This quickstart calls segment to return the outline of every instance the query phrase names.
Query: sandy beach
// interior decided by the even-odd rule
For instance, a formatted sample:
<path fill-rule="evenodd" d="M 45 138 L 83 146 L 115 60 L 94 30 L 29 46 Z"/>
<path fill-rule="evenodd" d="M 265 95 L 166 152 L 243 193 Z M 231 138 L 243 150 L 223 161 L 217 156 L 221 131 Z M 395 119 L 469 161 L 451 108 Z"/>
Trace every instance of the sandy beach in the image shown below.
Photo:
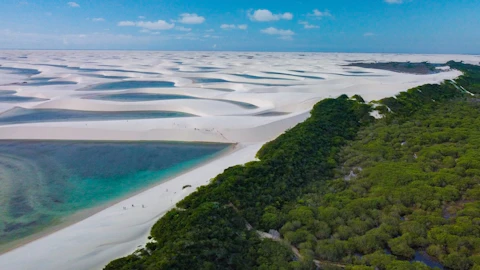
<path fill-rule="evenodd" d="M 429 83 L 438 83 L 458 77 L 461 73 L 455 70 L 425 75 L 419 75 L 344 66 L 348 61 L 401 61 L 443 63 L 452 59 L 478 64 L 480 56 L 453 55 L 326 54 L 272 54 L 251 53 L 253 60 L 240 57 L 238 53 L 219 53 L 210 58 L 202 58 L 203 52 L 163 54 L 159 52 L 93 52 L 31 51 L 28 62 L 17 61 L 15 57 L 19 52 L 7 51 L 2 53 L 12 58 L 1 63 L 5 66 L 38 69 L 41 73 L 33 77 L 55 78 L 50 80 L 72 81 L 77 84 L 32 86 L 16 83 L 27 80 L 19 75 L 4 75 L 0 81 L 0 90 L 16 91 L 15 95 L 48 99 L 44 101 L 0 103 L 0 140 L 82 140 L 215 142 L 236 144 L 235 148 L 197 167 L 105 208 L 75 223 L 0 255 L 0 269 L 100 269 L 111 260 L 129 254 L 146 243 L 150 229 L 157 220 L 183 198 L 229 167 L 254 160 L 256 153 L 264 143 L 276 138 L 286 130 L 307 119 L 313 105 L 324 98 L 358 94 L 368 101 L 389 97 L 413 87 Z M 27 111 L 64 110 L 107 112 L 169 111 L 188 113 L 196 116 L 147 119 L 122 119 L 103 121 L 81 120 L 72 121 L 64 120 L 17 123 L 2 121 L 2 113 L 19 107 Z M 130 76 L 122 81 L 169 81 L 175 83 L 175 87 L 157 88 L 153 87 L 95 91 L 78 91 L 89 86 L 117 81 L 100 76 Z M 132 102 L 86 99 L 86 95 L 104 95 L 113 93 L 183 95 L 196 97 L 191 99 L 170 99 Z M 99 69 L 91 72 L 74 71 L 56 66 L 65 63 L 72 67 Z M 192 77 L 216 79 L 227 81 L 207 83 L 196 82 Z M 102 69 L 100 64 L 116 66 L 116 71 Z M 244 107 L 224 101 L 249 103 L 252 107 Z M 199 68 L 205 66 L 217 68 L 212 73 Z M 84 61 L 93 55 L 97 60 L 97 64 Z M 361 75 L 353 75 L 352 70 L 366 72 Z M 181 66 L 171 59 L 182 59 Z M 65 60 L 56 63 L 53 58 Z M 192 187 L 183 189 L 187 184 Z M 134 58 L 141 60 L 128 61 Z"/>
<path fill-rule="evenodd" d="M 147 190 L 115 204 L 81 221 L 11 251 L 1 256 L 0 269 L 97 269 L 108 263 L 113 258 L 133 252 L 138 247 L 145 244 L 151 228 L 158 218 L 168 211 L 176 203 L 200 186 L 208 183 L 210 179 L 222 172 L 224 168 L 247 162 L 253 159 L 261 144 L 253 144 L 249 145 L 240 145 L 228 152 L 202 166 L 198 167 Z M 69 256 L 58 256 L 58 254 L 64 254 L 67 249 Z M 185 185 L 191 185 L 191 188 L 181 189 Z M 49 257 L 53 259 L 47 261 Z"/>

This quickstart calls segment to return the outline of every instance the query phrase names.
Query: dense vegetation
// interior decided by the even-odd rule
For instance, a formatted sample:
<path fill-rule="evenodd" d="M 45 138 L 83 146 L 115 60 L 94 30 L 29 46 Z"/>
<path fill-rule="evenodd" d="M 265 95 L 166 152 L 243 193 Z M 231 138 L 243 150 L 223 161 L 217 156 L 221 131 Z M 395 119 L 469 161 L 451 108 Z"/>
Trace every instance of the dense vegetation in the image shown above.
<path fill-rule="evenodd" d="M 346 66 L 353 66 L 366 68 L 387 70 L 389 71 L 405 73 L 416 74 L 432 74 L 442 72 L 437 67 L 441 66 L 437 64 L 432 64 L 428 62 L 415 63 L 407 62 L 385 62 L 387 63 L 379 62 L 374 63 L 353 63 Z"/>
<path fill-rule="evenodd" d="M 181 202 L 152 228 L 152 241 L 144 248 L 131 255 L 111 262 L 105 269 L 311 269 L 318 267 L 325 269 L 430 269 L 422 262 L 409 262 L 417 255 L 430 256 L 449 269 L 480 269 L 480 120 L 479 115 L 480 103 L 467 92 L 480 93 L 480 67 L 451 62 L 450 66 L 463 70 L 466 74 L 454 82 L 446 82 L 441 85 L 427 85 L 412 89 L 393 98 L 380 101 L 376 108 L 386 116 L 375 122 L 370 116 L 371 106 L 364 103 L 360 96 L 323 100 L 314 107 L 310 118 L 263 147 L 258 153 L 259 161 L 230 168 Z M 280 231 L 281 239 L 265 239 L 268 234 L 262 233 L 273 229 Z"/>

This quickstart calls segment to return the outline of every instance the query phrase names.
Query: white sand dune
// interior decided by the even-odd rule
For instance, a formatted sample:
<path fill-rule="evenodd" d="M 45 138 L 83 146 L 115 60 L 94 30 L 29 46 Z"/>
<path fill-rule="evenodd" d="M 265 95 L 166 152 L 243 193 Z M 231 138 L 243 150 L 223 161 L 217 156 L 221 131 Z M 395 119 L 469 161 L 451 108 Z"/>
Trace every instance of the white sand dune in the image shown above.
<path fill-rule="evenodd" d="M 0 104 L 0 139 L 76 140 L 163 141 L 182 141 L 239 143 L 235 149 L 204 165 L 114 205 L 77 223 L 0 256 L 0 269 L 100 269 L 111 260 L 128 254 L 145 243 L 151 226 L 180 200 L 230 166 L 251 161 L 262 144 L 273 139 L 286 130 L 305 120 L 314 104 L 324 98 L 360 94 L 368 101 L 381 99 L 426 83 L 437 83 L 458 77 L 460 72 L 452 70 L 430 75 L 413 75 L 380 70 L 343 66 L 354 61 L 374 62 L 401 61 L 442 63 L 453 60 L 476 64 L 480 62 L 480 56 L 455 55 L 332 54 L 299 53 L 165 52 L 23 51 L 4 51 L 1 55 L 7 57 L 0 64 L 7 67 L 38 69 L 41 73 L 31 78 L 48 78 L 52 81 L 69 81 L 77 84 L 33 86 L 29 77 L 0 70 L 0 90 L 15 90 L 19 96 L 47 98 L 47 101 L 37 102 Z M 172 111 L 193 114 L 198 117 L 186 117 L 128 120 L 43 122 L 19 124 L 1 122 L 2 113 L 16 106 L 31 109 L 61 109 L 85 111 Z M 132 102 L 86 99 L 93 96 L 120 93 L 142 93 L 192 96 L 199 99 L 179 99 Z M 157 88 L 141 88 L 95 91 L 82 91 L 93 85 L 120 81 L 169 81 L 175 83 L 175 87 Z M 197 82 L 196 78 L 222 79 L 229 82 Z M 258 108 L 246 108 L 227 101 L 250 103 Z M 127 78 L 103 78 L 98 75 L 129 77 Z M 369 72 L 357 76 L 347 71 Z M 193 185 L 190 189 L 182 190 L 183 185 Z M 260 116 L 272 112 L 285 114 Z M 131 208 L 131 204 L 147 206 Z M 19 59 L 20 54 L 28 57 Z"/>

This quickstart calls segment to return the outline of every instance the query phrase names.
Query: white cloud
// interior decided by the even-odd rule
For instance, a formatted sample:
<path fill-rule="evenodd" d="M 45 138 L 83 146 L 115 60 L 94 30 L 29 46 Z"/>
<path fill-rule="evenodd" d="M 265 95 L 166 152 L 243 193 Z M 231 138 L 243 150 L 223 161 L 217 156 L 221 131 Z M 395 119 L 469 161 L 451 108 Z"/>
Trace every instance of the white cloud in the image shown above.
<path fill-rule="evenodd" d="M 143 28 L 145 28 L 151 30 L 166 30 L 171 29 L 176 25 L 173 23 L 167 23 L 167 22 L 163 20 L 159 20 L 155 22 L 147 21 L 140 21 L 136 23 L 136 26 Z"/>
<path fill-rule="evenodd" d="M 106 20 L 103 18 L 92 18 L 91 20 L 94 22 L 103 22 Z"/>
<path fill-rule="evenodd" d="M 321 11 L 317 9 L 315 9 L 314 8 L 313 13 L 307 15 L 310 16 L 311 16 L 319 18 L 328 17 L 332 17 L 332 15 L 329 10 Z"/>
<path fill-rule="evenodd" d="M 262 33 L 270 35 L 274 35 L 279 36 L 280 39 L 291 40 L 293 35 L 295 35 L 295 33 L 293 31 L 289 30 L 278 29 L 273 27 L 271 27 L 261 30 Z"/>
<path fill-rule="evenodd" d="M 222 24 L 220 27 L 220 28 L 225 29 L 235 29 L 236 27 L 236 25 L 232 24 Z"/>
<path fill-rule="evenodd" d="M 281 15 L 282 20 L 283 19 L 288 20 L 292 20 L 293 18 L 293 14 L 288 12 L 287 12 Z"/>
<path fill-rule="evenodd" d="M 136 24 L 135 22 L 131 21 L 121 21 L 116 25 L 121 26 L 135 26 Z"/>
<path fill-rule="evenodd" d="M 261 32 L 266 34 L 273 35 L 294 35 L 295 33 L 293 31 L 289 30 L 278 29 L 273 27 L 271 27 L 261 30 Z"/>
<path fill-rule="evenodd" d="M 162 20 L 152 22 L 150 21 L 139 21 L 135 22 L 131 21 L 122 21 L 117 24 L 119 26 L 134 26 L 146 29 L 153 30 L 167 30 L 171 29 L 175 27 L 175 23 L 167 23 L 166 21 Z"/>
<path fill-rule="evenodd" d="M 135 44 L 148 44 L 152 41 L 142 38 L 125 35 L 117 35 L 103 32 L 99 33 L 91 33 L 69 34 L 64 35 L 56 34 L 45 34 L 22 32 L 14 32 L 7 30 L 0 30 L 0 48 L 4 48 L 19 47 L 32 49 L 34 48 L 38 49 L 65 48 L 88 48 L 92 49 L 97 48 L 103 48 L 107 45 L 116 46 L 120 46 L 114 48 L 121 48 L 135 42 Z"/>
<path fill-rule="evenodd" d="M 144 16 L 137 16 L 139 17 L 137 18 L 142 20 L 147 18 Z"/>
<path fill-rule="evenodd" d="M 75 8 L 79 8 L 80 6 L 78 3 L 74 2 L 69 2 L 67 3 L 70 7 Z"/>
<path fill-rule="evenodd" d="M 201 37 L 205 38 L 209 38 L 216 39 L 220 38 L 220 36 L 214 35 L 206 34 Z"/>
<path fill-rule="evenodd" d="M 389 4 L 402 4 L 403 2 L 403 0 L 385 0 L 383 1 Z"/>
<path fill-rule="evenodd" d="M 66 34 L 51 34 L 28 33 L 15 32 L 0 29 L 0 49 L 16 48 L 35 49 L 123 49 L 127 48 L 142 49 L 146 49 L 151 48 L 152 44 L 171 44 L 176 40 L 207 40 L 203 37 L 203 33 L 171 31 L 157 31 L 153 30 L 143 34 L 138 33 L 130 35 L 120 34 L 116 34 L 105 32 L 86 33 Z M 216 40 L 223 37 L 211 35 L 208 40 Z M 140 28 L 135 28 L 138 30 L 144 30 Z"/>
<path fill-rule="evenodd" d="M 194 13 L 184 13 L 179 16 L 181 17 L 178 21 L 179 23 L 186 24 L 202 24 L 205 20 L 205 18 Z"/>
<path fill-rule="evenodd" d="M 248 27 L 248 25 L 244 24 L 240 25 L 230 24 L 223 24 L 219 27 L 222 29 L 226 30 L 235 29 L 246 30 Z"/>
<path fill-rule="evenodd" d="M 315 29 L 320 27 L 317 25 L 310 24 L 309 22 L 305 21 L 299 21 L 299 24 L 303 25 L 305 29 Z"/>
<path fill-rule="evenodd" d="M 193 30 L 191 28 L 187 28 L 182 26 L 178 26 L 174 28 L 179 31 L 183 31 L 187 32 Z"/>
<path fill-rule="evenodd" d="M 251 9 L 248 13 L 248 18 L 249 16 L 250 20 L 260 22 L 277 21 L 282 19 L 286 20 L 290 20 L 293 19 L 293 14 L 289 12 L 288 12 L 281 14 L 274 14 L 270 11 L 266 9 L 258 9 L 251 13 Z"/>

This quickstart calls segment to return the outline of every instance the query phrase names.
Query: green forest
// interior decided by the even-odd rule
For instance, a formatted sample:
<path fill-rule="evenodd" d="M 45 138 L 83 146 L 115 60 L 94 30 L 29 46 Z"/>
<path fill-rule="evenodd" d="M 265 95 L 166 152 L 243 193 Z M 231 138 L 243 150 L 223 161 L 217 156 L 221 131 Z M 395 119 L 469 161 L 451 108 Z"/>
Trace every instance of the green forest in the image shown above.
<path fill-rule="evenodd" d="M 350 97 L 343 95 L 335 99 L 325 99 L 314 106 L 310 118 L 263 146 L 257 155 L 259 160 L 230 168 L 180 202 L 153 226 L 148 244 L 129 256 L 112 261 L 105 269 L 372 269 L 431 269 L 435 267 L 447 269 L 480 269 L 480 98 L 480 67 L 449 61 L 450 66 L 465 73 L 460 78 L 437 85 L 426 85 L 411 89 L 396 96 L 367 104 L 360 96 Z M 375 109 L 382 115 L 382 119 L 375 119 L 370 115 Z"/>

